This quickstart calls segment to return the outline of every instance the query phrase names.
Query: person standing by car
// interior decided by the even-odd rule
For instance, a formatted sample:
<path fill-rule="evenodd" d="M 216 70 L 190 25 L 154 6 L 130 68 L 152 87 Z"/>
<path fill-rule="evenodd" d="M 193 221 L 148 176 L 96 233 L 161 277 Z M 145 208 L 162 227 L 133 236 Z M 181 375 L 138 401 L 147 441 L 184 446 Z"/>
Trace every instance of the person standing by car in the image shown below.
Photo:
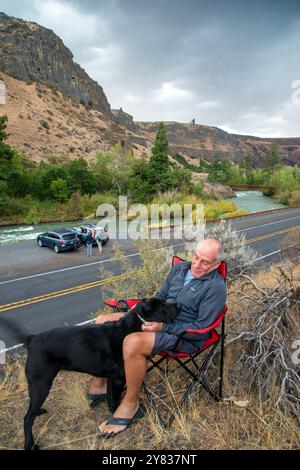
<path fill-rule="evenodd" d="M 93 236 L 92 231 L 90 230 L 87 235 L 86 239 L 87 255 L 88 256 L 92 256 L 92 248 L 94 239 Z"/>
<path fill-rule="evenodd" d="M 101 234 L 99 231 L 96 235 L 96 239 L 100 255 L 101 253 L 102 255 L 102 241 Z"/>

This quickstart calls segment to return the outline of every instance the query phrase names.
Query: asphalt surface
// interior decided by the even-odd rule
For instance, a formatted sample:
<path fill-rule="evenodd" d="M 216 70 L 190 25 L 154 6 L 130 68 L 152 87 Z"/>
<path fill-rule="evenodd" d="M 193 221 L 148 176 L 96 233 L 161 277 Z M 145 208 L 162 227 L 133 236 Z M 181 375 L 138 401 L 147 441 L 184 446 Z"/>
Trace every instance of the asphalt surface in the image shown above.
<path fill-rule="evenodd" d="M 85 247 L 81 247 L 78 252 L 71 252 L 56 254 L 48 248 L 40 248 L 33 240 L 0 247 L 0 338 L 8 349 L 21 342 L 12 333 L 3 328 L 1 324 L 1 318 L 6 316 L 14 320 L 29 333 L 35 333 L 59 326 L 76 324 L 90 320 L 96 311 L 100 309 L 103 304 L 99 266 L 104 265 L 105 269 L 118 275 L 120 267 L 111 259 L 113 255 L 113 241 L 105 246 L 101 255 L 95 246 L 92 258 L 87 258 Z M 232 226 L 237 229 L 244 232 L 247 240 L 251 240 L 250 246 L 257 252 L 258 264 L 273 262 L 281 257 L 281 241 L 288 234 L 279 232 L 300 225 L 300 208 L 293 208 L 253 215 L 233 221 Z M 138 256 L 132 242 L 123 240 L 119 242 L 125 255 L 130 257 L 135 264 L 139 262 Z M 178 240 L 170 243 L 177 245 L 183 242 Z M 175 252 L 181 246 L 175 246 Z"/>

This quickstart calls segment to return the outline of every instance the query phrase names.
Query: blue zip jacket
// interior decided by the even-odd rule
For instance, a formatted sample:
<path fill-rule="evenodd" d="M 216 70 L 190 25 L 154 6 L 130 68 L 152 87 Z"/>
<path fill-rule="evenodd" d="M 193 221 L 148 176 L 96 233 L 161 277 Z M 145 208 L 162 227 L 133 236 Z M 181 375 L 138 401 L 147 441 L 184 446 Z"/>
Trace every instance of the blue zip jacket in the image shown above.
<path fill-rule="evenodd" d="M 94 239 L 93 238 L 91 231 L 90 234 L 89 232 L 86 238 L 86 244 L 93 244 Z"/>
<path fill-rule="evenodd" d="M 181 304 L 181 312 L 175 321 L 170 324 L 164 324 L 160 332 L 163 332 L 178 335 L 182 333 L 188 328 L 201 329 L 209 326 L 217 317 L 221 313 L 226 301 L 226 285 L 223 278 L 220 274 L 217 269 L 212 271 L 206 275 L 193 279 L 184 286 L 184 279 L 187 272 L 191 267 L 191 262 L 183 262 L 175 264 L 172 269 L 159 292 L 155 296 L 170 303 L 175 302 Z M 189 352 L 196 347 L 200 348 L 205 341 L 209 337 L 209 333 L 199 336 L 193 336 L 186 333 L 180 349 L 185 352 Z"/>

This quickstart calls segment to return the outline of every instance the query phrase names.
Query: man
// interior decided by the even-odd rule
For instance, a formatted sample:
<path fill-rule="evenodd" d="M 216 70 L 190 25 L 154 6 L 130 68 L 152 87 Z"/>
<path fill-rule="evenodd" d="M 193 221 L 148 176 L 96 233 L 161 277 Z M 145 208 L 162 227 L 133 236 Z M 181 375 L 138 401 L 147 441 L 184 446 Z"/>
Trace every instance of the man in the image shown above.
<path fill-rule="evenodd" d="M 89 231 L 86 238 L 87 256 L 92 256 L 92 249 L 94 240 L 92 231 L 90 229 Z"/>
<path fill-rule="evenodd" d="M 100 255 L 101 253 L 102 255 L 102 244 L 101 233 L 99 232 L 97 233 L 96 234 L 96 239 Z"/>
<path fill-rule="evenodd" d="M 217 239 L 206 239 L 199 243 L 193 255 L 192 262 L 179 263 L 174 266 L 163 285 L 157 296 L 168 302 L 176 302 L 181 304 L 181 311 L 177 319 L 172 324 L 165 324 L 158 322 L 149 322 L 144 324 L 141 332 L 133 333 L 127 336 L 123 343 L 123 351 L 126 380 L 126 392 L 120 404 L 112 417 L 100 424 L 99 428 L 100 434 L 105 437 L 112 437 L 123 431 L 137 419 L 141 417 L 142 413 L 139 407 L 138 395 L 147 370 L 147 358 L 156 354 L 161 351 L 172 350 L 176 344 L 176 350 L 183 352 L 191 352 L 201 347 L 207 336 L 196 337 L 191 335 L 185 334 L 178 344 L 178 336 L 188 328 L 200 329 L 209 326 L 222 310 L 226 300 L 226 285 L 218 270 L 223 254 L 222 244 Z M 106 389 L 106 379 L 94 378 L 90 388 L 90 397 L 105 397 Z M 124 315 L 122 313 L 107 315 L 100 315 L 97 319 L 96 323 L 102 323 L 119 319 Z"/>

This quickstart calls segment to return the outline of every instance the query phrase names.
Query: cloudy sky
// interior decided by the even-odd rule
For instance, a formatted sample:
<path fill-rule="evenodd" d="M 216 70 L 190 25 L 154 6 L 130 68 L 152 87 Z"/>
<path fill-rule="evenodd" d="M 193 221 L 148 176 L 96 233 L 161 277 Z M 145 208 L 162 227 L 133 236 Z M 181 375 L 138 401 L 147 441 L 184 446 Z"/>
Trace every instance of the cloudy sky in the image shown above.
<path fill-rule="evenodd" d="M 188 122 L 195 117 L 196 123 L 216 126 L 235 133 L 275 137 L 300 136 L 300 0 L 253 0 L 249 3 L 242 0 L 153 0 L 147 2 L 140 0 L 0 0 L 0 10 L 10 15 L 36 22 L 53 30 L 73 52 L 75 60 L 102 86 L 112 107 L 117 108 L 121 107 L 137 120 L 149 121 L 166 120 Z"/>

